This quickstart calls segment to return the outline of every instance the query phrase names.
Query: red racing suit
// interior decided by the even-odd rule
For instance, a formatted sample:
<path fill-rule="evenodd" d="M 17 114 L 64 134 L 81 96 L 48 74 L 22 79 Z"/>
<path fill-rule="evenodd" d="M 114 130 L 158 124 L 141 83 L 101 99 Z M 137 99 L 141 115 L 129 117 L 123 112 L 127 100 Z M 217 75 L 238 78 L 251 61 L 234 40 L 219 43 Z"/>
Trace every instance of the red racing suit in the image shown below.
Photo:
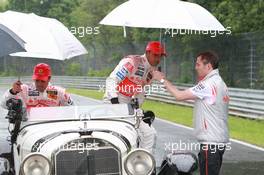
<path fill-rule="evenodd" d="M 132 97 L 137 98 L 140 106 L 141 106 L 144 101 L 145 97 L 145 93 L 144 88 L 146 85 L 150 85 L 152 82 L 152 72 L 157 68 L 150 65 L 145 55 L 131 55 L 122 59 L 119 63 L 114 70 L 106 80 L 106 91 L 104 97 L 104 101 L 109 103 L 112 98 L 118 98 L 119 103 L 125 103 L 127 104 L 131 102 Z M 149 126 L 149 125 L 142 121 L 139 126 L 138 131 L 139 138 L 140 140 L 139 147 L 144 148 L 153 153 L 154 153 L 155 143 L 156 145 L 156 132 L 153 126 Z"/>
<path fill-rule="evenodd" d="M 7 90 L 4 95 L 4 99 L 2 101 L 1 106 L 6 109 L 6 101 L 11 98 L 19 98 L 23 101 L 23 106 L 27 108 L 27 109 L 33 107 L 45 107 L 62 106 L 66 106 L 73 105 L 73 101 L 71 99 L 70 95 L 65 92 L 65 89 L 62 88 L 57 86 L 49 85 L 48 86 L 44 92 L 39 92 L 36 88 L 34 83 L 29 85 L 25 84 L 22 84 L 21 87 L 22 91 L 15 95 L 14 95 L 9 91 L 11 90 Z"/>

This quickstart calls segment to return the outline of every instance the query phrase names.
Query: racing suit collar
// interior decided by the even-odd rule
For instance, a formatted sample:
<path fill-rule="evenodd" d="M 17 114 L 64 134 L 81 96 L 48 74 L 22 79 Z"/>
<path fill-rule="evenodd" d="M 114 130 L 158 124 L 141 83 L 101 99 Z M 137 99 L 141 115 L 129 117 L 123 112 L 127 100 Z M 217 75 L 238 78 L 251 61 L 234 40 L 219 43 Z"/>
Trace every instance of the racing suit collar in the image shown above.
<path fill-rule="evenodd" d="M 219 74 L 219 70 L 217 69 L 215 69 L 213 70 L 202 79 L 201 81 L 205 80 L 215 75 L 218 75 Z"/>
<path fill-rule="evenodd" d="M 32 84 L 31 82 L 30 88 L 33 90 L 37 91 L 34 81 Z M 39 92 L 42 93 L 46 92 L 47 88 L 52 85 L 51 84 L 50 81 L 47 87 L 44 91 L 45 92 Z"/>

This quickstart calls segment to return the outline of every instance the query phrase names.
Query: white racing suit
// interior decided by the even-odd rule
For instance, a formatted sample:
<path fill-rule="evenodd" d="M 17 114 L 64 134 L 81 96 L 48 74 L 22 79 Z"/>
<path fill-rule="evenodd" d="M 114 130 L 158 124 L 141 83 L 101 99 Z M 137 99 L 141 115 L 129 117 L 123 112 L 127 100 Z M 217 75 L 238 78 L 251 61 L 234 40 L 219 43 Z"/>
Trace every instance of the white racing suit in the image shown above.
<path fill-rule="evenodd" d="M 66 93 L 64 89 L 60 87 L 49 85 L 48 86 L 44 92 L 39 92 L 36 88 L 34 82 L 33 84 L 27 85 L 28 84 L 23 84 L 21 85 L 22 91 L 15 95 L 10 92 L 10 90 L 7 90 L 4 95 L 4 99 L 2 100 L 1 105 L 4 108 L 6 108 L 6 101 L 10 99 L 11 98 L 18 98 L 22 100 L 23 104 L 23 106 L 27 108 L 27 109 L 33 107 L 45 107 L 66 106 L 73 105 L 73 101 L 71 99 L 70 95 Z"/>
<path fill-rule="evenodd" d="M 127 104 L 131 103 L 132 96 L 138 99 L 139 105 L 140 107 L 144 101 L 145 97 L 145 93 L 144 88 L 146 85 L 150 85 L 152 81 L 152 73 L 156 68 L 150 65 L 145 55 L 140 56 L 138 55 L 131 55 L 122 59 L 119 63 L 114 70 L 106 80 L 106 91 L 104 97 L 105 102 L 109 103 L 112 98 L 118 98 L 118 102 Z M 153 126 L 150 126 L 146 123 L 142 121 L 140 124 L 138 131 L 140 141 L 138 147 L 146 149 L 151 152 L 154 153 L 155 144 L 156 140 L 156 132 Z"/>
<path fill-rule="evenodd" d="M 28 109 L 32 107 L 49 107 L 62 106 L 66 106 L 73 105 L 73 101 L 72 101 L 70 96 L 65 91 L 65 89 L 56 86 L 48 85 L 48 86 L 44 92 L 40 92 L 36 90 L 35 84 L 34 83 L 30 85 L 24 84 L 21 85 L 22 91 L 18 93 L 15 95 L 10 92 L 10 89 L 6 91 L 4 95 L 1 104 L 1 106 L 7 110 L 6 101 L 12 98 L 21 99 L 23 103 L 23 107 L 25 107 Z M 0 155 L 5 154 L 9 154 L 7 153 L 11 150 L 10 145 L 6 140 L 6 138 L 0 138 Z M 0 173 L 1 175 L 1 171 L 0 169 Z"/>

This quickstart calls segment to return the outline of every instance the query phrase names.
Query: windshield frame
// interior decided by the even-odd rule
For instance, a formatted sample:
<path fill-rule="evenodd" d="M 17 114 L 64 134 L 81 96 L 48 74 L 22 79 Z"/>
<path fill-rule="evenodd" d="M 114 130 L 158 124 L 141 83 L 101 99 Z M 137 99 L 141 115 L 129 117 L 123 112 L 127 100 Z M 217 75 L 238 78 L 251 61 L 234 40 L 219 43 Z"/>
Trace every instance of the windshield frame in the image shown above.
<path fill-rule="evenodd" d="M 129 105 L 125 104 L 114 105 L 110 104 L 99 104 L 101 105 L 78 106 L 69 106 L 51 107 L 47 107 L 31 108 L 27 110 L 26 114 L 23 118 L 22 125 L 24 126 L 32 124 L 43 123 L 61 122 L 72 121 L 79 121 L 102 120 L 113 120 L 118 121 L 126 120 L 131 123 L 135 123 L 136 112 Z"/>

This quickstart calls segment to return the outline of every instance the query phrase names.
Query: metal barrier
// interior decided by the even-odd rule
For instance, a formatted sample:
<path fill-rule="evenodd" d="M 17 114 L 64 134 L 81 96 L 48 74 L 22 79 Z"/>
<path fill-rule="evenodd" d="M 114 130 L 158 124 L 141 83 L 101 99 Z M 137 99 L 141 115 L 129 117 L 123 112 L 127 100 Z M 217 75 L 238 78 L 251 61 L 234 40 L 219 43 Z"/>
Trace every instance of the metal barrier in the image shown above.
<path fill-rule="evenodd" d="M 231 115 L 235 115 L 243 117 L 255 119 L 259 119 L 264 120 L 264 91 L 262 90 L 245 89 L 233 88 L 229 88 L 230 102 L 229 108 L 229 112 Z M 53 76 L 52 79 L 53 84 L 69 88 L 93 89 L 103 91 L 105 87 L 105 78 L 92 77 L 74 76 Z M 151 94 L 147 96 L 148 99 L 167 103 L 188 106 L 193 106 L 193 101 L 191 100 L 183 102 L 176 101 L 174 97 L 169 94 L 168 92 L 164 92 L 160 91 L 161 92 L 151 92 Z M 0 85 L 10 85 L 19 78 L 16 77 L 0 77 Z M 193 85 L 187 84 L 174 84 L 180 89 L 185 89 Z M 31 81 L 31 77 L 21 77 L 21 81 L 27 83 Z M 156 85 L 158 84 L 153 84 Z"/>

